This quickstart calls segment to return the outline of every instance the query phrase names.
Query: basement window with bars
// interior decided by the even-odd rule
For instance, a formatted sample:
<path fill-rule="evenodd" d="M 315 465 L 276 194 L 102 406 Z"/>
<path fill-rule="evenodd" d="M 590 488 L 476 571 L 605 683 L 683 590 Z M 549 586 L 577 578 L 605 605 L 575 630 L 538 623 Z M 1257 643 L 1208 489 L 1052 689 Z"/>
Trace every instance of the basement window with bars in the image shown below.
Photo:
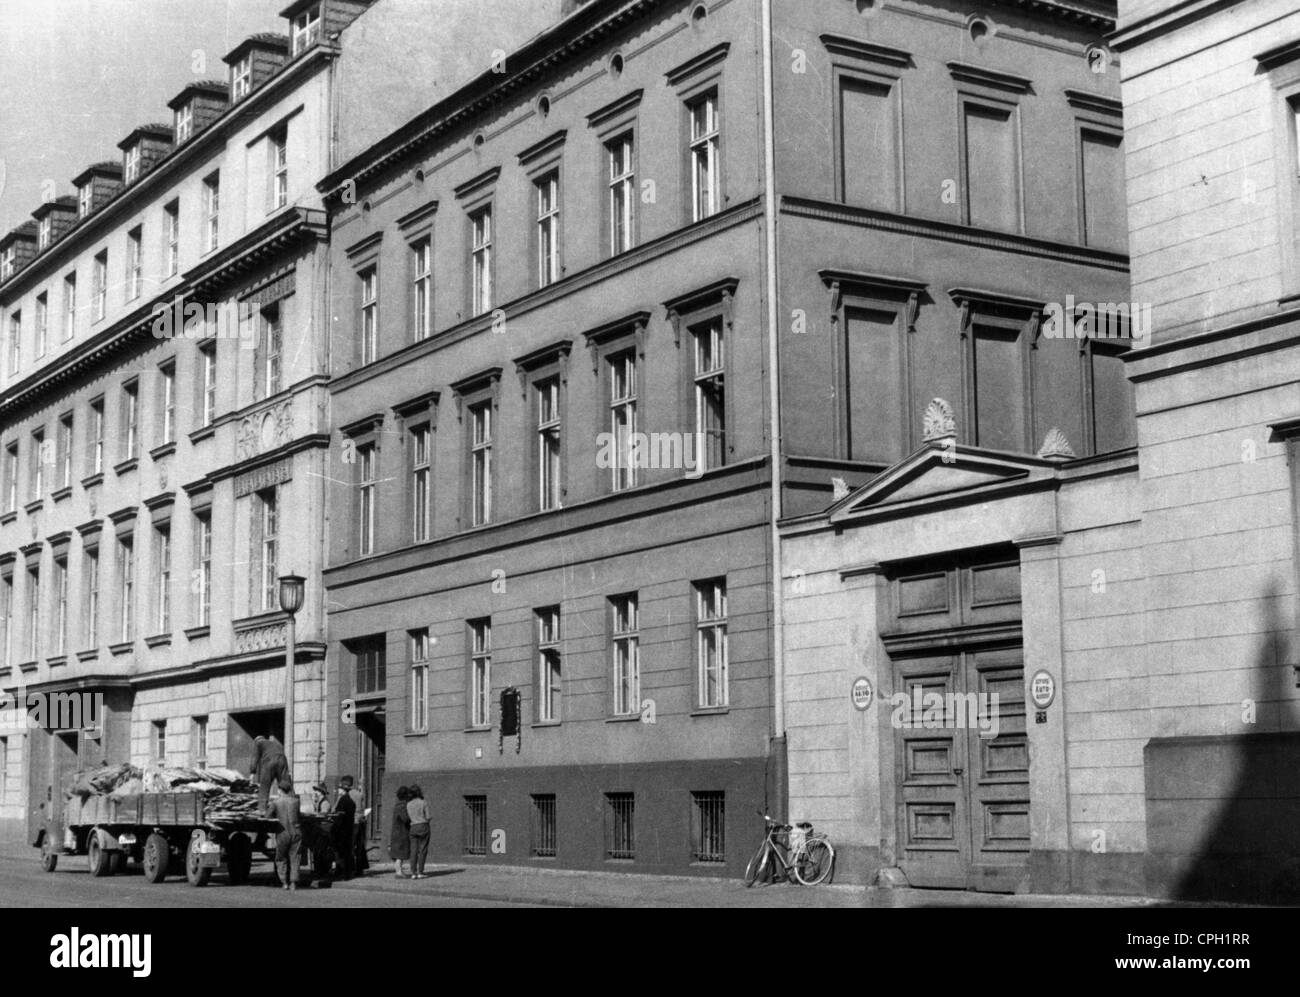
<path fill-rule="evenodd" d="M 552 858 L 557 855 L 556 810 L 556 796 L 552 794 L 535 794 L 531 796 L 532 804 L 531 840 L 530 845 L 531 855 L 535 857 Z"/>
<path fill-rule="evenodd" d="M 606 793 L 605 841 L 607 858 L 615 860 L 635 860 L 634 809 L 634 793 Z"/>
<path fill-rule="evenodd" d="M 692 792 L 692 861 L 699 863 L 725 863 L 725 793 L 721 791 Z"/>
<path fill-rule="evenodd" d="M 463 837 L 464 837 L 464 853 L 472 855 L 487 855 L 487 804 L 486 795 L 464 796 L 465 803 Z"/>

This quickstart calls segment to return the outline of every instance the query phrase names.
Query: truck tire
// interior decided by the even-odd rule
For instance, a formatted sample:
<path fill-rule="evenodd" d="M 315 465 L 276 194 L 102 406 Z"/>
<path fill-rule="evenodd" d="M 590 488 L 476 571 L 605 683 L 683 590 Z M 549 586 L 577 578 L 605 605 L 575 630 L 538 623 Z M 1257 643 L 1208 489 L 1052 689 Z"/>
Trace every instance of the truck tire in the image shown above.
<path fill-rule="evenodd" d="M 251 872 L 252 856 L 252 846 L 247 837 L 242 834 L 236 833 L 231 835 L 226 844 L 226 860 L 228 877 L 230 885 L 242 885 L 248 881 Z"/>
<path fill-rule="evenodd" d="M 89 870 L 92 877 L 104 877 L 111 874 L 111 853 L 102 847 L 98 832 L 92 830 L 87 843 L 87 851 Z"/>
<path fill-rule="evenodd" d="M 147 881 L 154 884 L 162 882 L 166 877 L 170 860 L 170 847 L 165 837 L 155 831 L 149 835 L 144 846 L 143 862 L 144 874 Z"/>
<path fill-rule="evenodd" d="M 198 887 L 203 887 L 208 884 L 211 874 L 212 868 L 201 866 L 201 859 L 200 846 L 207 840 L 202 834 L 197 832 L 191 836 L 186 851 L 186 877 L 191 886 Z"/>
<path fill-rule="evenodd" d="M 43 835 L 41 843 L 41 866 L 44 871 L 48 873 L 52 873 L 56 870 L 58 861 L 58 853 L 54 849 L 49 833 Z"/>
<path fill-rule="evenodd" d="M 109 870 L 108 875 L 112 876 L 121 873 L 126 861 L 126 856 L 124 852 L 120 850 L 109 851 Z"/>

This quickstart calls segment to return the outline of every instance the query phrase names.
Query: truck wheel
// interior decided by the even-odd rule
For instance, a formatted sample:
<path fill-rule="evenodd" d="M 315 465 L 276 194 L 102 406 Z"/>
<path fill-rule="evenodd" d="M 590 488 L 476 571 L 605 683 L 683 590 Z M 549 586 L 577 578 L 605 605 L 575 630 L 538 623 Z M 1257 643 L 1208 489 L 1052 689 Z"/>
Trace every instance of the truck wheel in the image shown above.
<path fill-rule="evenodd" d="M 111 874 L 110 853 L 102 847 L 98 833 L 92 831 L 89 837 L 87 847 L 89 870 L 92 877 L 103 877 Z"/>
<path fill-rule="evenodd" d="M 191 886 L 202 887 L 207 885 L 211 875 L 211 868 L 202 866 L 200 847 L 206 840 L 202 834 L 196 832 L 190 839 L 186 852 L 186 876 Z"/>
<path fill-rule="evenodd" d="M 121 872 L 125 864 L 126 858 L 125 853 L 119 850 L 115 850 L 108 853 L 109 857 L 109 868 L 108 875 L 112 876 L 117 875 Z"/>
<path fill-rule="evenodd" d="M 53 873 L 57 866 L 58 858 L 58 854 L 54 849 L 48 833 L 43 836 L 41 844 L 41 866 L 44 871 L 48 873 Z"/>
<path fill-rule="evenodd" d="M 241 885 L 247 882 L 251 873 L 252 855 L 252 847 L 247 837 L 242 834 L 236 833 L 231 835 L 226 845 L 226 860 L 228 877 L 231 885 Z"/>
<path fill-rule="evenodd" d="M 148 882 L 156 884 L 161 882 L 166 878 L 170 857 L 170 847 L 165 837 L 157 832 L 149 834 L 144 847 L 143 864 L 145 877 Z"/>

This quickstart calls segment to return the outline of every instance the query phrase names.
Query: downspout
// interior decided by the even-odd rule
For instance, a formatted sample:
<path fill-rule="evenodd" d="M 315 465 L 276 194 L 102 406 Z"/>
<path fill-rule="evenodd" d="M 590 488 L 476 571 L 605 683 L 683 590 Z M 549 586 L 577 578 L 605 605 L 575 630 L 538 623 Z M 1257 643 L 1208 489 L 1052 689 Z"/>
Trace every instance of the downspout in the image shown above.
<path fill-rule="evenodd" d="M 780 819 L 786 819 L 788 806 L 788 783 L 786 741 L 782 550 L 778 524 L 782 516 L 782 449 L 778 336 L 777 211 L 775 170 L 774 67 L 772 0 L 760 0 L 763 78 L 764 155 L 764 224 L 766 239 L 766 285 L 768 332 L 768 393 L 770 460 L 770 533 L 772 577 L 773 733 L 770 755 L 772 767 L 771 805 Z"/>

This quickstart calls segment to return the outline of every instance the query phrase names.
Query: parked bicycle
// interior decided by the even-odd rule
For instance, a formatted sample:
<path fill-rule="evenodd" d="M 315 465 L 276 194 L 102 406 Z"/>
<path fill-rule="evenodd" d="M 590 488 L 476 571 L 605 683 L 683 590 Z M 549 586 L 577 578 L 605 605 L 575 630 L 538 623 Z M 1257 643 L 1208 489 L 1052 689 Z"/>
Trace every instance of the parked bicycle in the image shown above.
<path fill-rule="evenodd" d="M 825 833 L 814 832 L 812 823 L 800 822 L 794 825 L 783 824 L 760 812 L 765 822 L 765 835 L 761 845 L 746 867 L 744 881 L 746 887 L 751 887 L 760 877 L 764 877 L 770 863 L 772 879 L 793 877 L 800 884 L 812 886 L 828 881 L 832 873 L 834 861 L 834 849 Z"/>

